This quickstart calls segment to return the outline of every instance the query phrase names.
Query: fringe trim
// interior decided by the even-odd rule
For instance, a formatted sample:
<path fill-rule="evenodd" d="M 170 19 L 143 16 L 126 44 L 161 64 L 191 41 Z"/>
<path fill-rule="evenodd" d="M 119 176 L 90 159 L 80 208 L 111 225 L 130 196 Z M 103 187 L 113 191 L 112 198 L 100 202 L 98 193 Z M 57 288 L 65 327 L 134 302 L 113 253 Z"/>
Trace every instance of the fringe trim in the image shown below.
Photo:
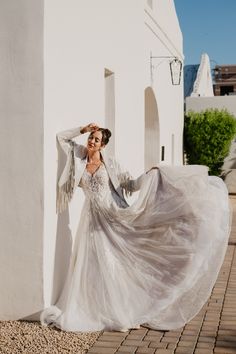
<path fill-rule="evenodd" d="M 67 158 L 70 158 L 70 164 L 68 176 L 68 180 L 60 188 L 57 184 L 57 193 L 56 208 L 56 212 L 59 213 L 63 212 L 67 208 L 69 203 L 72 199 L 75 188 L 75 164 L 74 149 L 74 145 L 72 141 L 71 142 L 71 151 L 69 152 L 70 156 Z"/>
<path fill-rule="evenodd" d="M 130 172 L 126 172 L 121 174 L 120 173 L 119 179 L 120 181 L 120 185 L 124 192 L 126 197 L 132 196 L 132 195 L 134 191 L 133 185 L 133 181 L 132 176 L 128 173 Z"/>

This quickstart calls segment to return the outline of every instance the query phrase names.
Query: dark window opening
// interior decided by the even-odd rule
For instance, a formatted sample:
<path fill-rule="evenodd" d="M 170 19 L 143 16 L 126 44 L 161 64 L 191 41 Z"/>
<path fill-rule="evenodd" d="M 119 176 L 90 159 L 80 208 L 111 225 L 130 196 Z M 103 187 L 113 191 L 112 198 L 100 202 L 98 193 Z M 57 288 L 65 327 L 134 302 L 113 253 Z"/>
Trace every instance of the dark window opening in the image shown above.
<path fill-rule="evenodd" d="M 221 86 L 220 89 L 220 94 L 221 96 L 228 95 L 230 95 L 228 94 L 234 92 L 234 86 Z"/>
<path fill-rule="evenodd" d="M 164 161 L 165 157 L 165 146 L 162 146 L 161 149 L 161 161 Z"/>

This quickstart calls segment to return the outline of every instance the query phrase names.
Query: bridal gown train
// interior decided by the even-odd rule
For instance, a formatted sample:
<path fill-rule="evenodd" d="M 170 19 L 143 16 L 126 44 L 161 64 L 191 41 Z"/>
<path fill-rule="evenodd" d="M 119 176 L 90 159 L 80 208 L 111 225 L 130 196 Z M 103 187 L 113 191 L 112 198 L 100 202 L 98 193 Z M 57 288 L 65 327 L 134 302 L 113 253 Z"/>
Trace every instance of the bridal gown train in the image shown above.
<path fill-rule="evenodd" d="M 206 166 L 187 166 L 173 167 L 163 166 L 140 177 L 141 185 L 138 197 L 129 207 L 115 191 L 107 173 L 106 167 L 103 163 L 92 176 L 85 168 L 79 185 L 84 191 L 86 197 L 77 233 L 69 270 L 64 288 L 57 304 L 44 310 L 41 315 L 41 323 L 54 325 L 66 331 L 120 330 L 124 328 L 131 328 L 144 324 L 154 329 L 167 330 L 179 328 L 195 316 L 207 300 L 213 287 L 224 258 L 230 229 L 231 217 L 227 189 L 219 177 L 209 177 Z"/>

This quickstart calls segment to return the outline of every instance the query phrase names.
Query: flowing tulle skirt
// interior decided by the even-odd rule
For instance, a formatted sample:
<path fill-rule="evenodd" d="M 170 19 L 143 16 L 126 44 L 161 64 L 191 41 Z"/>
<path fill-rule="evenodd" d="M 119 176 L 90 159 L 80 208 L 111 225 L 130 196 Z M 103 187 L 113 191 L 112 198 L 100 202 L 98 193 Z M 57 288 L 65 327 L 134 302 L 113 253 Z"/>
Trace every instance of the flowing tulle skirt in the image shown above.
<path fill-rule="evenodd" d="M 57 304 L 45 310 L 41 316 L 42 325 L 50 323 L 64 330 L 69 331 L 119 330 L 125 328 L 132 328 L 142 324 L 154 329 L 169 330 L 179 328 L 195 316 L 207 300 L 213 287 L 224 258 L 230 229 L 231 217 L 227 190 L 222 180 L 217 177 L 208 177 L 206 166 L 185 166 L 183 167 L 162 167 L 142 176 L 142 185 L 137 199 L 129 208 L 121 208 L 115 203 L 86 199 L 77 233 L 70 267 L 64 289 Z"/>

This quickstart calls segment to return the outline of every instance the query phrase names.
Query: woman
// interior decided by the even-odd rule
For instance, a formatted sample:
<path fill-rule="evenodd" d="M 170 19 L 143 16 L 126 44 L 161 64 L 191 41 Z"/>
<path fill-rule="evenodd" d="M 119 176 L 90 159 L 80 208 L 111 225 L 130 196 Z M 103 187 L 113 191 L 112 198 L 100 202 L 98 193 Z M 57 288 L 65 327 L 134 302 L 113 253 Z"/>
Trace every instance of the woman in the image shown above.
<path fill-rule="evenodd" d="M 58 183 L 57 210 L 61 211 L 65 210 L 77 185 L 83 189 L 86 197 L 76 238 L 67 279 L 62 293 L 56 305 L 44 310 L 41 315 L 41 323 L 53 325 L 67 331 L 85 331 L 114 330 L 123 331 L 143 324 L 151 328 L 165 330 L 175 329 L 181 327 L 195 316 L 209 297 L 224 258 L 230 229 L 230 215 L 227 189 L 219 177 L 208 177 L 207 166 L 197 166 L 161 167 L 152 169 L 135 180 L 127 172 L 123 172 L 115 159 L 107 158 L 104 149 L 111 134 L 109 130 L 100 128 L 92 123 L 84 127 L 58 133 L 58 141 L 67 155 L 67 162 Z M 87 147 L 76 144 L 72 139 L 78 135 L 89 132 Z M 139 189 L 138 199 L 129 207 L 122 192 L 130 194 Z"/>

